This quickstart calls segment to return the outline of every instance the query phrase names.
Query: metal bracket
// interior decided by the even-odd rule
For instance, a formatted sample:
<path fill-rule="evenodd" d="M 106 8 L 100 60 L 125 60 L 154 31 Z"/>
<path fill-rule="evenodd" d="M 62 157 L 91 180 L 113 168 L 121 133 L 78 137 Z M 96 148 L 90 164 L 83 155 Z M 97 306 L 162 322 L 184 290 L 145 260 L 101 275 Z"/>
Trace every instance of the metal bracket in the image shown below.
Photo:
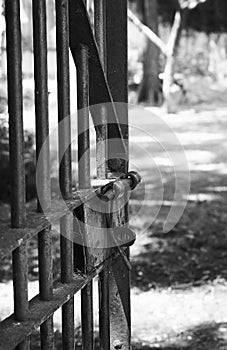
<path fill-rule="evenodd" d="M 101 188 L 97 194 L 99 198 L 100 198 L 104 201 L 109 202 L 107 201 L 112 201 L 119 198 L 123 197 L 126 192 L 127 191 L 131 191 L 135 189 L 141 181 L 141 177 L 137 172 L 133 171 L 130 172 L 122 175 L 119 178 L 112 182 L 110 182 L 102 187 Z"/>

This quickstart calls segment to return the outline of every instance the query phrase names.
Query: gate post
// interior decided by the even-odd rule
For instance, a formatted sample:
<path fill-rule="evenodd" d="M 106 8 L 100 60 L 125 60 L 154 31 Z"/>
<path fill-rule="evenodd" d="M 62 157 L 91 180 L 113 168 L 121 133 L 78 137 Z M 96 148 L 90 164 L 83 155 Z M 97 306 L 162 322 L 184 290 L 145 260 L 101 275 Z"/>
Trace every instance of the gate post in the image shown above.
<path fill-rule="evenodd" d="M 106 2 L 107 10 L 107 16 L 106 20 L 107 32 L 107 79 L 114 102 L 121 102 L 127 104 L 128 100 L 128 78 L 127 31 L 127 0 L 109 0 Z M 113 264 L 110 269 L 109 285 L 110 321 L 110 339 L 111 349 L 122 349 L 127 350 L 131 348 L 130 340 L 131 336 L 131 323 L 130 300 L 130 272 L 125 265 L 120 256 Z M 123 136 L 127 147 L 128 133 L 128 113 L 127 106 L 123 112 L 122 103 L 118 115 L 119 121 L 122 125 Z M 124 208 L 114 215 L 113 219 L 116 226 L 118 221 L 124 224 L 128 221 L 128 208 L 127 204 Z M 124 156 L 123 169 L 118 170 L 127 173 L 128 169 L 128 150 L 127 148 Z M 125 253 L 129 256 L 129 250 Z"/>

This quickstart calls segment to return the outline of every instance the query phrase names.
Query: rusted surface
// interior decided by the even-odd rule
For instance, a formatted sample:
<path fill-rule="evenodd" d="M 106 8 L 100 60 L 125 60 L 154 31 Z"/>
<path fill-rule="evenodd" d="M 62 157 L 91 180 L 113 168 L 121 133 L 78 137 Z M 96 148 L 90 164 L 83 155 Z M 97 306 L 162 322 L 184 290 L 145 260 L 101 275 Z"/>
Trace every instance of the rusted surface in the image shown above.
<path fill-rule="evenodd" d="M 127 109 L 128 95 L 127 64 L 127 0 L 107 0 L 107 53 L 108 57 L 107 66 L 107 77 L 110 90 L 114 101 L 125 103 L 125 108 L 120 104 L 119 122 L 121 123 L 122 136 L 125 140 L 126 148 L 122 164 L 122 168 L 119 169 L 117 164 L 109 164 L 109 167 L 115 167 L 123 173 L 127 173 L 128 169 L 128 151 L 127 144 L 128 134 L 128 113 Z M 109 290 L 110 294 L 110 318 L 111 340 L 111 345 L 110 349 L 115 349 L 119 345 L 121 349 L 130 350 L 131 323 L 130 304 L 130 271 L 120 257 L 114 266 L 111 267 Z M 127 224 L 128 220 L 128 208 L 127 205 L 114 214 L 112 218 L 113 222 L 112 225 L 116 227 Z M 109 136 L 116 137 L 115 132 L 109 125 Z M 113 150 L 108 148 L 108 156 L 111 160 Z M 115 109 L 118 111 L 118 104 Z M 128 248 L 126 251 L 129 256 Z"/>
<path fill-rule="evenodd" d="M 58 92 L 58 122 L 60 123 L 58 140 L 59 146 L 59 160 L 60 164 L 59 175 L 59 179 L 61 192 L 64 199 L 68 199 L 72 198 L 72 182 L 71 159 L 71 122 L 69 118 L 70 114 L 70 92 L 69 69 L 69 48 L 68 15 L 68 0 L 56 0 L 56 29 L 57 51 L 57 70 Z M 68 283 L 72 282 L 73 272 L 73 217 L 69 214 L 61 218 L 60 223 L 60 230 L 61 274 L 61 283 Z M 62 349 L 74 349 L 74 296 L 69 301 L 62 306 Z"/>
<path fill-rule="evenodd" d="M 48 215 L 47 218 L 44 214 L 35 212 L 35 209 L 30 209 L 27 214 L 27 218 L 25 224 L 23 228 L 11 228 L 9 224 L 4 223 L 0 224 L 0 258 L 1 258 L 8 254 L 13 250 L 24 242 L 28 240 L 50 225 L 50 222 L 54 222 L 67 214 L 68 210 L 72 211 L 76 208 L 80 207 L 82 203 L 85 203 L 89 201 L 97 195 L 100 195 L 100 193 L 104 193 L 103 190 L 106 185 L 100 187 L 95 189 L 94 193 L 94 189 L 78 190 L 73 193 L 73 199 L 65 201 L 66 205 L 58 200 L 52 200 L 51 202 L 50 211 L 47 211 Z M 115 196 L 114 191 L 112 196 Z"/>
<path fill-rule="evenodd" d="M 91 187 L 90 176 L 90 148 L 89 125 L 89 65 L 89 50 L 87 46 L 82 44 L 79 44 L 76 51 L 77 73 L 77 98 L 78 116 L 77 120 L 78 130 L 78 185 L 80 189 L 85 189 Z"/>
<path fill-rule="evenodd" d="M 89 119 L 89 48 L 83 43 L 79 43 L 74 53 L 76 61 L 77 73 L 77 100 L 78 116 L 77 120 L 78 132 L 78 185 L 79 189 L 86 189 L 91 187 L 90 172 L 90 142 Z M 81 291 L 81 319 L 82 339 L 83 349 L 92 350 L 94 345 L 93 332 L 93 304 L 92 281 L 90 281 Z M 81 221 L 85 223 L 85 225 L 79 225 L 80 231 L 83 241 L 81 248 L 83 253 L 83 260 L 84 264 L 83 269 L 84 273 L 88 273 L 87 264 L 87 259 L 89 259 L 89 252 L 83 238 L 87 235 L 86 220 L 86 213 L 83 206 L 82 206 L 77 217 Z M 75 31 L 73 35 L 76 35 Z"/>
<path fill-rule="evenodd" d="M 53 284 L 52 275 L 52 237 L 50 228 L 47 228 L 38 233 L 38 241 L 39 263 L 39 291 L 41 300 L 49 301 L 52 297 L 52 282 Z"/>
<path fill-rule="evenodd" d="M 39 213 L 30 211 L 25 222 L 24 182 L 23 163 L 23 141 L 21 68 L 19 4 L 19 0 L 10 0 L 5 3 L 11 16 L 14 10 L 18 13 L 12 26 L 8 18 L 8 36 L 15 42 L 14 46 L 8 42 L 8 61 L 14 64 L 12 74 L 16 74 L 16 88 L 9 82 L 9 95 L 11 99 L 11 134 L 17 136 L 17 147 L 13 144 L 11 135 L 12 159 L 15 159 L 16 169 L 14 179 L 16 186 L 15 201 L 12 205 L 13 229 L 6 225 L 0 225 L 0 257 L 14 250 L 15 314 L 0 324 L 0 349 L 10 349 L 20 344 L 20 349 L 27 348 L 29 344 L 25 340 L 37 327 L 41 326 L 41 346 L 44 350 L 53 348 L 53 313 L 62 306 L 62 327 L 63 349 L 74 349 L 74 312 L 73 295 L 82 289 L 82 327 L 83 349 L 93 350 L 93 317 L 92 278 L 99 273 L 100 335 L 101 350 L 117 348 L 130 349 L 130 295 L 128 249 L 124 250 L 123 245 L 113 250 L 106 248 L 116 243 L 115 230 L 112 230 L 112 241 L 108 229 L 127 224 L 127 205 L 113 215 L 105 214 L 103 209 L 113 200 L 119 205 L 124 194 L 132 189 L 134 179 L 127 177 L 107 186 L 107 192 L 103 187 L 92 192 L 90 182 L 89 105 L 110 102 L 108 106 L 101 105 L 96 108 L 90 109 L 96 129 L 97 143 L 97 178 L 102 179 L 127 173 L 128 157 L 127 140 L 128 136 L 127 121 L 127 107 L 118 114 L 114 102 L 127 102 L 127 0 L 95 0 L 95 41 L 84 0 L 56 0 L 57 54 L 58 104 L 58 121 L 64 120 L 70 113 L 69 88 L 69 45 L 77 67 L 78 89 L 78 128 L 79 190 L 76 196 L 72 196 L 71 158 L 70 141 L 70 121 L 66 123 L 63 129 L 59 129 L 59 155 L 63 155 L 60 167 L 60 188 L 68 208 L 62 203 L 50 200 L 49 145 L 46 143 L 38 181 L 42 183 L 40 195 L 45 209 L 49 208 L 45 218 L 38 205 Z M 33 0 L 33 21 L 35 65 L 36 151 L 38 156 L 48 133 L 47 43 L 46 38 L 46 0 Z M 39 257 L 40 294 L 29 303 L 29 312 L 26 308 L 27 298 L 26 241 L 38 233 Z M 53 286 L 52 277 L 51 230 L 50 223 L 61 218 L 61 281 Z M 79 232 L 82 246 L 74 245 L 74 257 L 75 267 L 88 275 L 73 275 L 73 266 L 72 241 Z M 116 158 L 114 150 L 105 141 L 109 138 L 118 138 L 120 156 Z M 72 217 L 68 211 L 75 209 L 77 227 L 72 230 Z M 107 268 L 113 261 L 107 257 L 113 253 L 119 256 L 113 267 Z M 14 116 L 13 99 L 15 103 L 17 116 Z M 97 195 L 101 203 L 97 205 Z M 16 124 L 20 128 L 17 134 Z M 107 162 L 108 157 L 114 159 Z M 82 225 L 78 225 L 80 219 Z"/>
<path fill-rule="evenodd" d="M 100 347 L 101 350 L 108 350 L 110 347 L 110 330 L 109 307 L 109 291 L 108 287 L 109 283 L 109 270 L 107 266 L 99 275 L 99 325 Z M 101 105 L 99 113 L 100 117 L 100 124 L 96 131 L 96 155 L 97 177 L 99 179 L 106 179 L 108 172 L 108 149 L 107 151 L 108 143 L 108 111 L 106 107 Z M 106 52 L 106 0 L 98 0 L 94 2 L 94 19 L 95 37 L 98 47 L 99 55 L 104 73 L 106 74 L 107 57 Z M 100 227 L 106 227 L 106 214 L 99 213 Z M 102 239 L 104 246 L 108 247 L 108 242 L 104 241 L 108 239 L 108 232 L 103 230 L 104 235 L 103 235 Z M 102 258 L 104 258 L 110 254 L 110 250 L 108 249 L 101 250 Z"/>
<path fill-rule="evenodd" d="M 99 325 L 100 345 L 100 349 L 103 350 L 109 350 L 110 348 L 110 326 L 109 305 L 109 269 L 107 266 L 99 275 Z"/>
<path fill-rule="evenodd" d="M 36 154 L 37 162 L 39 159 L 39 172 L 36 177 L 37 182 L 41 184 L 39 193 L 38 204 L 38 210 L 41 211 L 49 208 L 51 200 L 50 175 L 50 157 L 49 142 L 45 142 L 49 134 L 48 101 L 48 82 L 47 59 L 46 4 L 46 0 L 33 0 L 32 4 L 33 12 L 33 35 L 34 57 L 35 100 L 36 132 Z M 52 299 L 53 282 L 52 271 L 52 239 L 51 228 L 50 226 L 38 233 L 38 247 L 39 269 L 39 283 L 40 299 L 43 300 L 48 301 Z M 40 326 L 41 348 L 43 349 L 53 349 L 53 323 L 52 316 Z M 42 148 L 42 158 L 39 157 Z M 42 207 L 41 209 L 40 203 L 42 203 Z"/>
<path fill-rule="evenodd" d="M 94 266 L 98 266 L 103 260 L 109 256 L 109 253 L 107 247 L 109 247 L 109 236 L 108 231 L 106 227 L 106 219 L 101 208 L 101 203 L 99 206 L 97 203 L 97 199 L 94 198 L 94 205 L 91 199 L 88 204 L 85 204 L 79 208 L 80 209 L 74 212 L 78 219 L 75 223 L 74 230 L 79 233 L 81 238 L 78 238 L 76 241 L 81 243 L 81 249 L 83 249 L 85 253 L 85 260 L 86 266 L 82 267 L 83 271 L 90 271 Z M 76 265 L 77 268 L 81 268 L 81 266 Z M 104 203 L 103 205 L 107 206 L 108 204 Z"/>
<path fill-rule="evenodd" d="M 119 256 L 116 262 L 111 268 L 110 286 L 111 292 L 110 314 L 111 316 L 111 349 L 115 349 L 113 345 L 115 340 L 120 340 L 124 345 L 121 349 L 130 349 L 131 325 L 130 299 L 130 272 Z M 127 250 L 125 254 L 128 254 Z"/>
<path fill-rule="evenodd" d="M 46 21 L 46 0 L 33 0 L 33 34 L 34 56 L 34 68 L 35 90 L 35 104 L 36 126 L 36 154 L 38 159 L 41 150 L 45 141 L 49 134 L 48 109 L 48 88 L 47 81 L 48 77 L 47 66 L 47 44 Z M 39 197 L 42 201 L 43 206 L 48 208 L 50 200 L 50 165 L 49 144 L 47 141 L 43 150 L 43 156 L 40 161 L 40 171 L 37 180 L 41 182 Z"/>
<path fill-rule="evenodd" d="M 13 274 L 14 296 L 14 309 L 15 317 L 17 321 L 23 321 L 27 319 L 28 313 L 28 298 L 27 275 L 27 253 L 26 244 L 23 244 L 22 246 L 13 251 Z"/>
<path fill-rule="evenodd" d="M 61 253 L 61 283 L 71 283 L 73 278 L 73 249 L 72 251 L 73 245 L 72 235 L 73 225 L 73 219 L 69 214 L 61 219 L 60 223 L 61 241 L 60 239 Z M 62 343 L 63 349 L 74 349 L 74 296 L 69 301 L 62 306 Z"/>
<path fill-rule="evenodd" d="M 11 173 L 11 207 L 12 227 L 19 227 L 24 224 L 25 216 L 25 180 L 24 157 L 23 119 L 22 73 L 22 63 L 21 40 L 20 9 L 19 0 L 10 0 L 6 2 L 6 27 L 7 49 L 7 63 L 8 93 L 9 128 L 10 159 Z"/>
<path fill-rule="evenodd" d="M 84 350 L 93 350 L 94 348 L 94 339 L 93 318 L 93 284 L 92 279 L 81 291 L 81 318 L 82 340 L 82 345 Z"/>
<path fill-rule="evenodd" d="M 75 336 L 74 323 L 74 297 L 72 296 L 62 307 L 62 348 L 65 350 L 65 349 L 70 350 L 74 350 L 74 340 Z"/>
<path fill-rule="evenodd" d="M 126 262 L 122 258 L 122 254 L 129 260 L 129 248 L 123 249 L 119 247 L 117 249 L 122 249 L 122 253 L 110 267 L 109 285 L 110 303 L 110 341 L 111 345 L 110 349 L 115 349 L 116 342 L 121 343 L 121 347 L 123 350 L 130 349 L 131 325 L 130 295 L 130 269 Z M 128 210 L 127 205 L 125 206 L 121 205 L 122 210 L 116 211 L 114 209 L 114 213 L 111 217 L 112 222 L 111 226 L 119 229 L 122 225 L 126 225 L 128 220 Z M 122 202 L 124 202 L 124 198 L 121 198 Z"/>
<path fill-rule="evenodd" d="M 109 162 L 109 168 L 111 169 L 115 167 L 118 173 L 127 173 L 128 143 L 128 113 L 127 109 L 128 97 L 128 56 L 127 52 L 128 48 L 127 27 L 127 0 L 109 0 L 106 7 L 107 15 L 106 24 L 107 22 L 107 54 L 108 58 L 107 65 L 107 78 L 110 91 L 114 102 L 122 102 L 125 104 L 115 104 L 115 106 L 122 132 L 122 137 L 125 142 L 125 150 L 124 157 L 120 164 L 120 166 L 111 160 L 114 154 L 114 150 L 110 147 L 108 156 Z M 110 139 L 117 137 L 116 136 L 116 130 L 109 124 L 108 133 Z"/>
<path fill-rule="evenodd" d="M 0 226 L 0 258 L 8 254 L 17 247 L 35 235 L 42 230 L 46 228 L 50 225 L 50 222 L 54 222 L 63 217 L 67 214 L 68 210 L 72 211 L 76 208 L 80 207 L 82 203 L 85 203 L 91 200 L 97 195 L 105 196 L 108 189 L 108 194 L 107 199 L 113 199 L 116 195 L 115 191 L 113 187 L 113 180 L 111 186 L 105 185 L 95 189 L 79 190 L 73 193 L 73 200 L 66 200 L 65 202 L 67 206 L 63 203 L 57 200 L 51 200 L 51 208 L 48 212 L 48 217 L 41 213 L 36 213 L 35 210 L 30 209 L 27 214 L 27 217 L 25 225 L 23 228 L 14 229 L 9 227 L 9 224 L 3 223 Z M 122 180 L 123 183 L 125 183 L 125 187 L 128 188 L 129 183 Z"/>
<path fill-rule="evenodd" d="M 116 257 L 116 255 L 112 255 L 109 259 L 105 261 L 98 267 L 89 273 L 88 275 L 74 274 L 72 282 L 68 284 L 64 284 L 59 282 L 54 283 L 53 294 L 53 299 L 50 301 L 41 301 L 38 295 L 29 302 L 29 321 L 19 322 L 15 322 L 13 315 L 1 322 L 0 327 L 1 336 L 0 341 L 0 350 L 7 350 L 13 348 L 24 339 L 31 334 L 45 321 L 60 307 L 71 299 L 71 297 L 75 294 L 91 281 L 95 276 L 101 272 L 103 268 L 112 263 L 112 262 Z"/>
<path fill-rule="evenodd" d="M 11 179 L 11 227 L 16 228 L 23 226 L 26 217 L 25 196 L 25 179 L 24 156 L 23 118 L 22 74 L 21 30 L 20 19 L 20 7 L 19 0 L 8 0 L 5 8 L 7 47 L 7 66 L 8 88 L 9 131 L 9 145 L 10 157 Z M 16 321 L 26 321 L 28 314 L 28 301 L 27 278 L 27 256 L 26 243 L 12 251 L 13 278 L 14 294 L 14 317 Z M 19 350 L 24 350 L 29 348 L 29 341 L 25 340 L 17 346 Z"/>
<path fill-rule="evenodd" d="M 94 1 L 94 23 L 95 37 L 97 44 L 100 58 L 103 68 L 103 69 L 105 73 L 107 60 L 106 49 L 106 1 L 104 0 L 96 0 L 98 1 Z"/>
<path fill-rule="evenodd" d="M 95 105 L 110 102 L 107 108 L 108 108 L 108 121 L 112 124 L 112 128 L 116 137 L 119 139 L 119 150 L 124 153 L 127 148 L 125 144 L 123 134 L 114 105 L 111 103 L 113 101 L 104 72 L 100 58 L 97 45 L 95 40 L 93 34 L 86 8 L 82 0 L 75 1 L 69 0 L 69 29 L 70 47 L 73 57 L 76 63 L 76 54 L 78 45 L 83 44 L 89 46 L 89 105 Z M 102 124 L 99 113 L 95 113 L 95 109 L 91 109 L 91 113 L 96 129 Z"/>
<path fill-rule="evenodd" d="M 53 318 L 52 316 L 40 325 L 40 333 L 41 349 L 49 350 L 54 349 L 54 342 L 53 323 Z"/>
<path fill-rule="evenodd" d="M 108 136 L 107 132 L 108 128 L 108 111 L 105 105 L 100 105 L 99 109 L 100 123 L 96 129 L 96 155 L 97 177 L 99 179 L 105 179 L 107 176 L 107 142 Z M 106 62 L 107 58 L 106 53 L 106 0 L 98 0 L 94 2 L 94 25 L 95 37 L 102 66 L 104 73 L 106 73 Z"/>
<path fill-rule="evenodd" d="M 51 211 L 48 213 L 48 217 L 41 213 L 37 213 L 35 210 L 31 210 L 27 213 L 27 217 L 26 222 L 23 228 L 11 228 L 10 225 L 5 223 L 0 225 L 0 258 L 1 258 L 12 252 L 15 248 L 19 247 L 23 242 L 25 242 L 41 231 L 49 226 L 50 222 L 54 222 L 67 214 L 69 208 L 71 210 L 81 205 L 81 201 L 84 200 L 84 201 L 88 200 L 91 194 L 85 193 L 83 196 L 82 193 L 79 199 L 78 197 L 74 200 L 70 200 L 66 201 L 68 208 L 63 205 L 57 201 L 52 201 L 51 207 Z"/>
<path fill-rule="evenodd" d="M 68 0 L 56 0 L 56 30 L 57 52 L 57 71 L 58 93 L 58 123 L 62 122 L 59 128 L 59 157 L 60 161 L 59 178 L 61 191 L 64 199 L 70 199 L 72 196 L 71 155 L 71 125 L 69 117 L 70 115 L 70 91 L 69 68 L 69 53 L 68 10 Z"/>

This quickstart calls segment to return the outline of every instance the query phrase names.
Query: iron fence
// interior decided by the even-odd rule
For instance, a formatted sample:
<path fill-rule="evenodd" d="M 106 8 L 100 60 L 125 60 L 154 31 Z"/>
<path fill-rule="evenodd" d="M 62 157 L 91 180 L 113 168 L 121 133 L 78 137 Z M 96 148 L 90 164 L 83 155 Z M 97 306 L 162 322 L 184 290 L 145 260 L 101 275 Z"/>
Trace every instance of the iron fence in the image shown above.
<path fill-rule="evenodd" d="M 48 80 L 46 14 L 46 0 L 33 0 L 34 76 L 35 83 L 36 147 L 36 155 L 37 161 L 45 143 L 44 156 L 41 161 L 39 175 L 42 186 L 37 205 L 37 210 L 27 210 L 25 198 L 25 178 L 24 161 L 22 64 L 20 9 L 20 0 L 5 0 L 5 7 L 7 50 L 9 133 L 11 176 L 11 224 L 2 224 L 0 228 L 0 257 L 12 253 L 14 300 L 14 313 L 0 323 L 0 349 L 30 349 L 29 337 L 40 327 L 41 349 L 54 349 L 53 313 L 62 307 L 62 349 L 74 349 L 74 295 L 81 290 L 81 320 L 83 349 L 94 349 L 93 300 L 92 281 L 95 276 L 99 276 L 99 328 L 101 349 L 130 349 L 130 275 L 129 248 L 119 244 L 113 248 L 93 250 L 73 242 L 73 236 L 76 230 L 84 231 L 91 222 L 110 228 L 117 228 L 127 222 L 128 214 L 127 204 L 113 214 L 94 211 L 89 207 L 91 183 L 90 167 L 89 114 L 89 106 L 100 104 L 98 116 L 90 110 L 95 124 L 97 147 L 97 177 L 104 185 L 96 190 L 96 194 L 106 197 L 107 205 L 111 205 L 111 199 L 116 196 L 117 191 L 123 191 L 127 188 L 133 188 L 140 178 L 134 173 L 128 174 L 128 120 L 126 107 L 119 113 L 113 102 L 127 102 L 127 0 L 94 0 L 94 28 L 92 28 L 85 3 L 81 0 L 56 0 L 57 79 L 58 85 L 58 119 L 56 123 L 66 120 L 63 132 L 59 129 L 59 153 L 64 153 L 60 163 L 59 176 L 62 195 L 76 220 L 51 197 L 50 166 L 50 153 L 49 144 L 45 142 L 49 134 L 48 115 Z M 69 51 L 70 49 L 77 69 L 77 82 L 78 128 L 86 131 L 78 135 L 78 187 L 76 192 L 72 190 L 72 173 L 71 146 L 71 135 L 70 114 Z M 28 264 L 27 241 L 38 235 L 39 284 L 39 294 L 28 302 Z M 60 219 L 60 243 L 61 275 L 60 280 L 53 281 L 52 264 L 52 228 L 50 223 L 56 219 Z M 111 159 L 111 147 L 110 138 L 117 138 L 124 157 Z M 48 213 L 48 218 L 43 213 L 44 206 Z M 82 229 L 78 222 L 86 223 Z M 112 181 L 108 185 L 106 180 L 111 177 Z M 119 182 L 128 184 L 122 187 Z M 86 235 L 90 232 L 81 232 Z"/>

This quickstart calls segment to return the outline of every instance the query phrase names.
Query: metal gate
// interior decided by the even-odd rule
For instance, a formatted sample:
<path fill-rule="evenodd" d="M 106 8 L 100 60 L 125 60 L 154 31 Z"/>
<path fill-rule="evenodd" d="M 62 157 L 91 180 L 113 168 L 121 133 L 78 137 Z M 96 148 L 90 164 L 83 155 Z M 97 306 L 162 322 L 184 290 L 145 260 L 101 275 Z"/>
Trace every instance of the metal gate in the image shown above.
<path fill-rule="evenodd" d="M 40 327 L 41 349 L 54 349 L 53 313 L 62 307 L 62 349 L 74 349 L 74 294 L 81 290 L 81 321 L 83 349 L 94 349 L 93 304 L 92 282 L 95 276 L 99 275 L 99 319 L 100 349 L 130 349 L 130 276 L 129 245 L 135 240 L 132 232 L 127 228 L 128 214 L 128 205 L 117 207 L 127 193 L 133 189 L 141 179 L 136 172 L 128 172 L 128 123 L 127 108 L 118 108 L 113 102 L 127 103 L 127 0 L 93 0 L 94 18 L 89 18 L 86 5 L 82 0 L 56 0 L 57 75 L 58 87 L 58 122 L 65 120 L 64 130 L 60 130 L 58 139 L 59 153 L 63 153 L 59 169 L 59 179 L 62 196 L 74 215 L 69 215 L 51 196 L 49 143 L 42 149 L 49 132 L 48 119 L 48 78 L 47 55 L 46 0 L 32 0 L 33 18 L 34 60 L 36 131 L 36 149 L 37 161 L 42 150 L 44 156 L 40 163 L 39 180 L 42 185 L 39 194 L 37 210 L 26 210 L 23 123 L 22 62 L 20 8 L 19 0 L 5 0 L 5 9 L 7 45 L 9 132 L 10 162 L 12 178 L 11 185 L 11 224 L 0 226 L 0 257 L 12 253 L 14 297 L 14 313 L 0 323 L 0 349 L 30 349 L 29 337 Z M 76 191 L 72 190 L 71 143 L 70 119 L 69 76 L 69 48 L 77 68 L 77 80 L 78 126 L 84 132 L 78 134 L 78 187 Z M 39 273 L 39 294 L 28 302 L 28 268 L 26 243 L 37 234 L 38 237 Z M 100 186 L 92 190 L 90 171 L 89 107 L 93 105 L 98 105 L 98 113 L 90 109 L 96 132 L 97 176 Z M 52 230 L 51 223 L 60 218 L 60 236 L 61 276 L 60 281 L 52 281 Z M 90 226 L 104 229 L 114 243 L 102 248 L 84 243 L 89 241 L 92 232 Z M 107 211 L 92 209 L 91 203 L 95 196 L 99 198 Z M 121 155 L 115 157 L 109 139 L 117 139 Z M 79 233 L 82 237 L 83 244 L 74 241 L 74 235 Z M 110 209 L 116 207 L 114 213 Z"/>

